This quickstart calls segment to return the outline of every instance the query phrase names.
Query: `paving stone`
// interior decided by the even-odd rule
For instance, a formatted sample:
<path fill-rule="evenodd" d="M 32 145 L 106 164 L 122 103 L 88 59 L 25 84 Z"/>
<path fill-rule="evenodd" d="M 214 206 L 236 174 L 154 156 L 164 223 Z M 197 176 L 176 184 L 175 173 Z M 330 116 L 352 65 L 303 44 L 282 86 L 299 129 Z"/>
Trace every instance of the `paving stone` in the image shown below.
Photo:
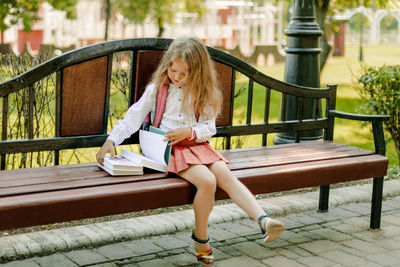
<path fill-rule="evenodd" d="M 215 226 L 209 227 L 209 235 L 211 240 L 221 241 L 234 238 L 239 237 L 239 235 L 225 229 L 220 228 L 218 224 L 217 226 Z"/>
<path fill-rule="evenodd" d="M 399 258 L 400 258 L 400 249 L 396 250 L 387 251 L 386 253 L 394 257 Z"/>
<path fill-rule="evenodd" d="M 348 247 L 344 246 L 339 250 L 344 252 L 355 256 L 364 258 L 364 257 L 368 255 L 369 254 L 364 251 L 357 250 L 351 247 Z"/>
<path fill-rule="evenodd" d="M 382 228 L 382 234 L 385 238 L 389 238 L 397 236 L 400 236 L 400 227 L 398 226 L 393 225 L 389 225 Z"/>
<path fill-rule="evenodd" d="M 303 257 L 299 259 L 297 259 L 298 262 L 310 267 L 318 267 L 333 266 L 335 263 L 327 259 L 317 256 L 310 256 L 308 257 Z"/>
<path fill-rule="evenodd" d="M 306 236 L 302 233 L 296 233 L 290 230 L 283 231 L 279 238 L 287 242 L 294 244 L 304 243 L 307 242 L 312 241 L 312 239 Z"/>
<path fill-rule="evenodd" d="M 395 250 L 400 249 L 400 242 L 390 239 L 386 239 L 384 240 L 380 240 L 375 242 L 375 246 L 376 245 L 383 248 L 390 250 Z"/>
<path fill-rule="evenodd" d="M 187 266 L 191 265 L 192 266 L 196 264 L 198 262 L 195 256 L 191 254 L 186 252 L 186 253 L 176 255 L 167 257 L 162 260 L 164 260 L 169 263 L 173 264 L 177 266 Z"/>
<path fill-rule="evenodd" d="M 0 245 L 0 262 L 3 261 L 16 258 L 17 254 L 16 249 L 15 251 L 14 247 L 10 247 L 6 245 Z"/>
<path fill-rule="evenodd" d="M 218 249 L 223 252 L 231 256 L 240 256 L 243 254 L 240 251 L 233 247 L 233 245 L 221 245 L 223 246 L 219 246 Z"/>
<path fill-rule="evenodd" d="M 246 256 L 241 256 L 243 257 L 233 257 L 220 261 L 215 262 L 214 266 L 219 267 L 241 267 L 245 266 L 258 267 L 265 267 L 265 265 L 259 261 L 256 260 Z"/>
<path fill-rule="evenodd" d="M 57 253 L 58 254 L 54 254 L 47 256 L 33 258 L 33 260 L 37 263 L 42 267 L 55 267 L 53 266 L 62 267 L 73 267 L 78 266 L 77 264 L 73 262 L 63 254 Z"/>
<path fill-rule="evenodd" d="M 271 248 L 270 249 L 282 247 L 289 245 L 290 243 L 286 241 L 281 238 L 278 238 L 278 239 L 272 242 L 265 243 L 263 240 L 264 239 L 256 240 L 254 241 L 258 243 L 258 244 L 267 248 Z"/>
<path fill-rule="evenodd" d="M 363 266 L 367 264 L 368 263 L 367 261 L 363 259 L 347 253 L 337 250 L 333 250 L 325 252 L 319 254 L 319 256 L 326 258 L 334 262 L 347 266 Z"/>
<path fill-rule="evenodd" d="M 382 253 L 380 254 L 370 255 L 365 258 L 367 259 L 381 265 L 386 266 L 400 266 L 400 258 L 394 257 L 386 253 Z"/>
<path fill-rule="evenodd" d="M 58 233 L 62 239 L 66 242 L 68 249 L 74 249 L 78 247 L 85 247 L 91 245 L 91 241 L 86 235 L 82 234 L 74 229 L 73 227 L 68 227 L 70 228 L 61 228 Z"/>
<path fill-rule="evenodd" d="M 151 240 L 147 239 L 140 239 L 138 240 L 129 241 L 121 243 L 119 243 L 123 246 L 124 246 L 133 251 L 138 255 L 143 255 L 160 252 L 164 249 L 154 244 Z"/>
<path fill-rule="evenodd" d="M 400 222 L 397 216 L 391 215 L 386 215 L 388 216 L 383 216 L 382 218 L 382 222 L 387 222 L 385 223 L 392 224 L 398 226 L 400 226 Z"/>
<path fill-rule="evenodd" d="M 0 257 L 1 259 L 3 255 L 13 256 L 15 255 L 19 256 L 26 257 L 30 255 L 30 251 L 28 247 L 22 242 L 18 239 L 17 239 L 13 236 L 8 236 L 2 240 L 0 238 L 0 246 L 4 248 L 0 249 Z"/>
<path fill-rule="evenodd" d="M 185 247 L 188 245 L 186 243 L 170 235 L 163 235 L 161 236 L 157 236 L 157 238 L 154 238 L 153 243 L 160 247 L 161 247 L 168 250 Z"/>
<path fill-rule="evenodd" d="M 65 256 L 71 260 L 79 265 L 85 265 L 96 264 L 106 262 L 109 260 L 97 252 L 93 250 L 85 249 L 81 249 L 83 250 L 76 250 L 68 252 L 63 253 Z"/>
<path fill-rule="evenodd" d="M 347 240 L 351 238 L 351 236 L 344 234 L 332 229 L 324 228 L 320 228 L 318 229 L 312 230 L 307 232 L 307 233 L 312 234 L 316 234 L 321 236 L 325 239 L 331 240 L 334 241 L 340 241 Z"/>
<path fill-rule="evenodd" d="M 267 265 L 267 266 L 280 267 L 289 267 L 287 266 L 293 267 L 306 266 L 302 264 L 301 264 L 294 260 L 288 259 L 284 257 L 280 256 L 275 256 L 277 257 L 272 257 L 264 260 L 261 262 Z M 248 266 L 250 266 L 249 264 Z"/>
<path fill-rule="evenodd" d="M 250 257 L 257 259 L 262 259 L 275 255 L 275 252 L 266 248 L 261 246 L 258 244 L 254 242 L 245 242 L 237 244 L 231 246 L 244 254 L 248 255 Z"/>
<path fill-rule="evenodd" d="M 319 253 L 328 251 L 333 250 L 339 249 L 342 246 L 337 243 L 338 242 L 333 242 L 329 240 L 319 240 L 315 241 L 304 243 L 298 245 L 299 247 L 304 249 L 309 252 L 314 253 Z"/>
<path fill-rule="evenodd" d="M 274 256 L 276 255 L 283 256 L 289 259 L 295 260 L 301 257 L 303 257 L 298 254 L 285 248 L 279 248 L 274 250 L 275 254 Z"/>
<path fill-rule="evenodd" d="M 308 213 L 300 214 L 292 214 L 288 216 L 286 216 L 304 225 L 311 225 L 320 223 L 326 221 L 320 218 L 316 218 L 315 216 L 310 216 L 313 214 L 315 214 L 315 212 L 306 212 Z"/>
<path fill-rule="evenodd" d="M 237 237 L 235 238 L 229 239 L 224 241 L 224 244 L 231 245 L 229 244 L 234 244 L 244 242 L 245 242 L 248 240 L 244 237 Z"/>
<path fill-rule="evenodd" d="M 99 263 L 101 264 L 90 265 L 90 267 L 117 267 L 119 266 L 113 263 Z"/>
<path fill-rule="evenodd" d="M 23 243 L 28 249 L 31 255 L 36 255 L 42 252 L 42 249 L 40 244 L 34 240 L 30 238 L 28 234 L 19 234 L 21 235 L 16 235 L 14 236 L 18 241 Z"/>
<path fill-rule="evenodd" d="M 157 256 L 160 257 L 164 257 L 171 256 L 184 253 L 186 252 L 184 248 L 177 248 L 179 249 L 174 249 L 161 252 L 157 253 Z"/>
<path fill-rule="evenodd" d="M 310 224 L 312 225 L 307 225 L 303 227 L 298 228 L 299 231 L 309 231 L 322 228 L 323 227 L 319 224 Z"/>
<path fill-rule="evenodd" d="M 370 222 L 369 217 L 365 216 L 362 216 L 358 217 L 346 218 L 340 221 L 344 222 L 342 223 L 348 224 L 354 227 L 353 229 L 354 233 L 356 231 L 363 231 L 369 229 L 369 224 Z"/>
<path fill-rule="evenodd" d="M 277 219 L 280 220 L 284 225 L 286 230 L 291 230 L 289 229 L 297 228 L 305 226 L 305 225 L 297 220 L 296 220 L 295 216 L 288 215 L 288 216 L 281 218 Z"/>
<path fill-rule="evenodd" d="M 323 221 L 334 221 L 339 219 L 348 218 L 352 218 L 356 216 L 359 216 L 359 214 L 343 209 L 339 207 L 336 208 L 332 209 L 331 209 L 327 212 L 319 212 L 311 213 L 310 216 L 312 216 Z"/>
<path fill-rule="evenodd" d="M 353 204 L 352 204 L 340 206 L 342 208 L 349 211 L 354 212 L 361 215 L 370 215 L 371 213 L 371 204 L 369 203 L 355 203 Z"/>
<path fill-rule="evenodd" d="M 291 246 L 286 246 L 285 249 L 289 250 L 303 257 L 311 256 L 312 254 L 306 250 L 303 249 L 295 245 L 289 245 Z"/>
<path fill-rule="evenodd" d="M 230 232 L 231 232 L 239 236 L 244 236 L 251 235 L 257 233 L 255 230 L 249 227 L 238 223 L 231 222 L 227 222 L 219 225 L 218 227 Z"/>
<path fill-rule="evenodd" d="M 354 239 L 353 240 L 349 240 L 341 242 L 344 246 L 350 247 L 357 250 L 370 254 L 383 253 L 385 250 L 382 248 L 378 246 L 374 245 L 374 243 L 371 243 L 360 240 Z"/>
<path fill-rule="evenodd" d="M 133 263 L 137 263 L 145 261 L 151 260 L 156 258 L 156 254 L 152 253 L 154 254 L 149 254 L 141 256 L 139 256 L 126 260 L 125 260 L 121 262 Z"/>
<path fill-rule="evenodd" d="M 147 267 L 171 267 L 175 266 L 175 265 L 171 263 L 166 260 L 162 259 L 154 259 L 152 260 L 144 261 L 137 264 L 138 266 Z"/>
<path fill-rule="evenodd" d="M 27 259 L 25 260 L 14 261 L 7 263 L 3 264 L 2 267 L 40 267 L 40 265 L 32 260 L 33 259 Z"/>
<path fill-rule="evenodd" d="M 99 247 L 93 250 L 110 260 L 119 260 L 129 258 L 131 258 L 138 255 L 132 251 L 125 246 L 120 245 L 122 244 L 116 243 L 117 244 L 112 244 Z"/>

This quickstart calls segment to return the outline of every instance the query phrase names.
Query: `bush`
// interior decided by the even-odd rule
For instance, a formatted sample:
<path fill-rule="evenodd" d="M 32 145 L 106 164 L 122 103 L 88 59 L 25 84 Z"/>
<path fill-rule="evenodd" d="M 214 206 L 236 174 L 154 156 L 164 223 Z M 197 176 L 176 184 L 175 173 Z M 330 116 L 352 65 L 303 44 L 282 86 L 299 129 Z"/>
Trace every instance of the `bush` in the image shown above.
<path fill-rule="evenodd" d="M 392 66 L 384 65 L 380 67 L 370 67 L 363 65 L 361 71 L 361 77 L 358 79 L 360 96 L 365 100 L 365 105 L 361 107 L 364 112 L 385 115 L 390 115 L 390 120 L 385 122 L 384 126 L 386 130 L 390 135 L 394 142 L 397 154 L 400 160 L 400 65 L 396 65 Z"/>

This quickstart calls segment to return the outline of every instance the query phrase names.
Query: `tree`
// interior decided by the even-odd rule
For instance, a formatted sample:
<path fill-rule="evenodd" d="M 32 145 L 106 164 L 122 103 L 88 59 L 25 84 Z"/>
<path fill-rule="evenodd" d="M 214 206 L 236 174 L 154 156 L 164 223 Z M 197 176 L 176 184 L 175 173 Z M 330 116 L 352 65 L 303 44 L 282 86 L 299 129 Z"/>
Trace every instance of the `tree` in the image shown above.
<path fill-rule="evenodd" d="M 331 24 L 329 22 L 329 18 L 333 17 L 337 13 L 342 12 L 346 9 L 350 9 L 359 7 L 359 6 L 384 8 L 388 6 L 390 0 L 314 0 L 314 4 L 316 15 L 316 20 L 320 27 L 323 32 L 323 34 L 320 40 L 320 46 L 322 50 L 320 57 L 320 70 L 322 70 L 325 64 L 331 49 L 331 47 L 327 41 L 326 35 L 328 28 Z M 290 1 L 292 0 L 285 0 Z"/>
<path fill-rule="evenodd" d="M 144 0 L 132 1 L 116 0 L 116 5 L 119 12 L 127 19 L 132 22 L 139 23 L 143 22 L 148 16 L 157 24 L 158 28 L 158 32 L 157 36 L 161 37 L 165 29 L 165 23 L 173 23 L 174 18 L 178 12 L 184 12 L 184 11 L 197 14 L 200 17 L 205 13 L 206 9 L 204 0 Z"/>
<path fill-rule="evenodd" d="M 10 26 L 14 25 L 20 22 L 22 22 L 24 30 L 28 32 L 32 30 L 33 25 L 35 21 L 39 19 L 37 14 L 40 6 L 45 0 L 2 0 L 0 3 L 0 32 L 7 30 Z M 78 0 L 47 0 L 48 3 L 54 8 L 66 12 L 67 18 L 71 19 L 76 17 L 75 6 Z M 0 41 L 3 42 L 3 39 Z"/>

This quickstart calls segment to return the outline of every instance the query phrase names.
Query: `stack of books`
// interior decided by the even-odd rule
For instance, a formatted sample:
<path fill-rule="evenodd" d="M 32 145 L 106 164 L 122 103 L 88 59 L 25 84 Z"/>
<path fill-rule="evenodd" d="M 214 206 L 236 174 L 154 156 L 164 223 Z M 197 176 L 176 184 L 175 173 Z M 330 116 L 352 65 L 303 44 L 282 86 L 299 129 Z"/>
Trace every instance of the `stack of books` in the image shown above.
<path fill-rule="evenodd" d="M 98 163 L 99 166 L 113 176 L 132 175 L 142 175 L 144 167 L 162 172 L 166 172 L 168 168 L 169 157 L 171 152 L 171 148 L 168 144 L 170 143 L 164 140 L 164 132 L 157 128 L 150 127 L 149 131 L 140 130 L 139 135 L 139 142 L 143 154 L 138 153 L 126 150 L 122 150 L 119 156 L 114 156 L 114 158 L 108 155 L 104 156 L 103 165 Z"/>
<path fill-rule="evenodd" d="M 143 173 L 143 166 L 141 166 L 121 156 L 116 156 L 112 157 L 108 155 L 106 155 L 103 161 L 103 165 L 99 164 L 97 165 L 99 166 L 110 174 L 114 176 L 129 175 L 142 175 Z"/>

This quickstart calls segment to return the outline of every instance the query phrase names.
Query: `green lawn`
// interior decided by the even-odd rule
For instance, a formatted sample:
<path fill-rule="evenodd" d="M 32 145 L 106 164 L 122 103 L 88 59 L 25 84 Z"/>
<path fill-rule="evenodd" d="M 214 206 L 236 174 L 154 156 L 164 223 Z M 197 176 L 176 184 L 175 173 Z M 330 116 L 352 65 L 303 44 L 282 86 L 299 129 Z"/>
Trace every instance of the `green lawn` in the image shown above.
<path fill-rule="evenodd" d="M 379 66 L 385 64 L 392 65 L 399 64 L 400 60 L 400 46 L 394 46 L 392 47 L 373 46 L 369 47 L 364 47 L 364 61 L 361 63 L 358 58 L 359 52 L 358 47 L 346 47 L 345 57 L 330 57 L 321 75 L 321 88 L 331 83 L 338 84 L 337 103 L 336 109 L 341 111 L 350 112 L 357 112 L 357 109 L 362 105 L 362 101 L 359 96 L 355 88 L 355 83 L 360 73 L 360 68 L 361 64 L 365 64 L 373 66 Z M 367 127 L 362 127 L 359 122 L 348 121 L 341 119 L 337 119 L 335 126 L 335 133 L 334 137 L 336 141 L 352 145 L 371 150 L 375 149 L 374 148 L 371 130 Z M 264 73 L 279 80 L 283 80 L 285 64 L 281 63 L 273 66 L 268 66 L 257 68 Z M 400 164 L 395 149 L 393 142 L 387 142 L 387 155 L 390 160 L 390 167 Z M 254 104 L 255 106 L 253 110 L 262 118 L 263 111 L 258 106 L 262 107 L 263 96 L 261 96 L 262 92 L 255 92 Z M 274 109 L 279 109 L 279 95 L 274 101 L 271 106 L 271 113 L 277 116 L 278 112 Z M 259 98 L 261 102 L 257 104 Z"/>

